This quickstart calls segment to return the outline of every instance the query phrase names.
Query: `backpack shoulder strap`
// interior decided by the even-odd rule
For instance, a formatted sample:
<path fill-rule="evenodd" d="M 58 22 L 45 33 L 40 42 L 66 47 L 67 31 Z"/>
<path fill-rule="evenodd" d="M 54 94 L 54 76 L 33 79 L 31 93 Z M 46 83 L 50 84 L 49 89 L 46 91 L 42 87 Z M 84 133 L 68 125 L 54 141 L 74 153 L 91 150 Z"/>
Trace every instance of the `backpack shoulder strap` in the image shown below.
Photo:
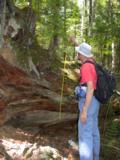
<path fill-rule="evenodd" d="M 86 61 L 85 61 L 82 65 L 86 63 L 90 63 L 94 65 L 97 63 L 89 60 L 88 60 Z"/>

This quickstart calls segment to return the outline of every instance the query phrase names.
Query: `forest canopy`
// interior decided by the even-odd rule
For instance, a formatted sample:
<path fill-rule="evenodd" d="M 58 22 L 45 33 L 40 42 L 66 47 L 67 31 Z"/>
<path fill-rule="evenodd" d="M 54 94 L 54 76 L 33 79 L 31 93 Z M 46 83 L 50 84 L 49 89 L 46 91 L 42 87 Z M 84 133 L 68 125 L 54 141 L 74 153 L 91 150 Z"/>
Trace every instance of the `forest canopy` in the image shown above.
<path fill-rule="evenodd" d="M 18 26 L 16 30 L 16 35 L 22 35 L 17 39 L 21 39 L 22 44 L 26 45 L 26 49 L 24 52 L 28 52 L 29 49 L 29 55 L 18 55 L 18 59 L 21 59 L 21 56 L 23 56 L 25 60 L 30 55 L 34 59 L 34 63 L 39 63 L 37 59 L 40 59 L 40 51 L 35 52 L 35 51 L 30 50 L 36 43 L 41 47 L 42 52 L 46 51 L 49 56 L 54 58 L 63 59 L 64 57 L 64 53 L 67 53 L 69 59 L 74 60 L 75 54 L 74 47 L 68 41 L 69 36 L 73 35 L 77 38 L 79 43 L 86 41 L 93 46 L 93 50 L 95 57 L 97 57 L 98 61 L 102 62 L 105 66 L 113 68 L 116 72 L 120 72 L 118 67 L 120 64 L 119 58 L 120 38 L 119 34 L 120 30 L 120 17 L 119 19 L 120 2 L 117 0 L 114 1 L 110 0 L 99 0 L 81 1 L 80 7 L 78 4 L 78 0 L 67 0 L 69 1 L 61 0 L 13 0 L 1 1 L 1 17 L 3 22 L 1 25 L 1 31 L 4 30 L 1 34 L 1 43 L 2 41 L 2 37 L 7 34 L 7 38 L 11 43 L 11 41 L 16 43 L 16 39 L 12 38 L 11 30 L 7 31 L 6 30 L 4 19 L 9 19 L 14 18 Z"/>

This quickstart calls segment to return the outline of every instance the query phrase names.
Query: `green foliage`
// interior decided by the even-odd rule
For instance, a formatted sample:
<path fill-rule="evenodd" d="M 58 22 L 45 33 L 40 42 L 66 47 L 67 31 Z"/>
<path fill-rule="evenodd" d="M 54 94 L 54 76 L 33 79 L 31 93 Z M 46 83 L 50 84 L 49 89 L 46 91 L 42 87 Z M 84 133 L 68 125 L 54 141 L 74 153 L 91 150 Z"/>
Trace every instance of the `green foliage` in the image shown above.
<path fill-rule="evenodd" d="M 37 20 L 36 32 L 37 38 L 39 42 L 39 43 L 43 44 L 46 48 L 48 48 L 50 41 L 53 38 L 51 37 L 58 35 L 60 44 L 59 42 L 58 54 L 62 56 L 59 57 L 63 56 L 63 52 L 64 52 L 66 47 L 63 46 L 68 45 L 67 42 L 67 37 L 75 32 L 75 28 L 79 22 L 80 20 L 79 9 L 76 3 L 70 0 L 68 1 L 62 0 L 56 1 L 58 0 L 45 0 L 47 1 L 42 1 L 41 13 L 39 15 L 38 22 Z M 72 54 L 71 55 L 72 57 Z"/>
<path fill-rule="evenodd" d="M 20 7 L 18 8 L 23 8 L 29 5 L 29 2 L 26 0 L 14 0 L 15 6 Z"/>
<path fill-rule="evenodd" d="M 119 28 L 120 20 L 118 16 L 118 10 L 119 6 L 116 1 L 111 1 L 111 4 L 104 0 L 105 1 L 98 1 L 96 11 L 96 17 L 94 22 L 93 25 L 92 34 L 93 32 L 92 40 L 93 44 L 98 46 L 98 50 L 102 50 L 102 53 L 105 54 L 110 54 L 112 53 L 112 49 L 111 48 L 112 42 L 120 41 L 119 32 Z"/>
<path fill-rule="evenodd" d="M 37 19 L 36 26 L 35 35 L 37 39 L 37 42 L 44 48 L 49 49 L 49 46 L 52 39 L 56 36 L 58 37 L 59 41 L 56 52 L 59 57 L 63 59 L 64 55 L 64 51 L 68 53 L 68 59 L 73 59 L 75 54 L 74 48 L 70 46 L 67 40 L 70 35 L 75 35 L 80 39 L 84 39 L 91 43 L 94 48 L 95 53 L 98 55 L 102 54 L 103 55 L 111 55 L 112 49 L 111 47 L 112 43 L 118 43 L 120 42 L 120 38 L 119 34 L 120 30 L 120 20 L 119 15 L 120 5 L 118 1 L 117 0 L 113 1 L 101 0 L 96 1 L 95 16 L 93 19 L 92 25 L 91 29 L 90 28 L 89 23 L 89 8 L 86 8 L 87 12 L 88 13 L 84 15 L 84 18 L 85 24 L 83 33 L 84 31 L 83 37 L 80 37 L 81 33 L 81 23 L 82 23 L 80 15 L 81 11 L 85 9 L 84 6 L 80 8 L 78 7 L 77 2 L 79 1 L 75 0 L 75 1 L 71 0 L 65 1 L 67 0 L 32 0 L 32 7 L 34 10 L 36 14 Z M 20 8 L 28 7 L 30 4 L 30 0 L 14 0 L 16 6 Z M 91 31 L 91 35 L 88 34 L 89 28 L 91 30 Z M 94 12 L 94 7 L 93 10 Z"/>
<path fill-rule="evenodd" d="M 102 143 L 102 155 L 104 155 L 105 159 L 112 159 L 116 160 L 120 159 L 120 131 L 119 116 L 118 118 L 114 119 L 116 118 L 112 119 L 114 118 L 107 119 L 105 133 L 101 138 L 102 140 L 101 139 Z"/>

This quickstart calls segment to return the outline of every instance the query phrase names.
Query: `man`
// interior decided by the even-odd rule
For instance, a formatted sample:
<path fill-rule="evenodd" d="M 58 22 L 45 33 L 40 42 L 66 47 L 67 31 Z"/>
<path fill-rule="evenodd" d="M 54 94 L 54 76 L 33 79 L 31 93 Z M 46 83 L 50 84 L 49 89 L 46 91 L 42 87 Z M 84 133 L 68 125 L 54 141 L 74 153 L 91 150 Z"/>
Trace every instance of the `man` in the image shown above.
<path fill-rule="evenodd" d="M 83 97 L 82 95 L 79 99 L 79 103 L 78 101 L 80 114 L 78 122 L 78 132 L 79 148 L 80 160 L 99 160 L 100 144 L 100 138 L 98 126 L 98 117 L 100 102 L 99 104 L 98 100 L 95 98 L 94 93 L 95 88 L 96 90 L 97 76 L 94 64 L 88 63 L 85 61 L 92 61 L 93 63 L 93 56 L 91 52 L 91 46 L 85 42 L 79 45 L 80 46 L 75 47 L 75 49 L 78 55 L 78 61 L 79 59 L 82 63 L 82 65 L 80 71 L 81 77 L 80 84 L 82 87 L 83 83 L 86 87 L 86 95 Z M 73 41 L 76 45 L 75 39 L 72 39 L 72 43 Z"/>

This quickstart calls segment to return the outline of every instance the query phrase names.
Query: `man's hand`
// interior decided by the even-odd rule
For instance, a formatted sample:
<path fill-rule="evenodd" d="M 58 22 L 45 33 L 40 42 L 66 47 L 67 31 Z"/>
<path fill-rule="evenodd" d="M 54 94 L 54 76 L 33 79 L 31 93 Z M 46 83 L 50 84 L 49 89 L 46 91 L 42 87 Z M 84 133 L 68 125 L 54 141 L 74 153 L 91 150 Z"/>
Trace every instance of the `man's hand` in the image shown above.
<path fill-rule="evenodd" d="M 78 46 L 78 44 L 76 40 L 75 36 L 70 36 L 68 40 L 69 42 L 76 46 Z"/>
<path fill-rule="evenodd" d="M 80 120 L 82 123 L 86 123 L 87 119 L 87 112 L 86 111 L 82 111 L 80 114 Z"/>
<path fill-rule="evenodd" d="M 76 79 L 80 80 L 80 69 L 74 69 L 74 72 L 73 72 L 76 78 Z"/>

